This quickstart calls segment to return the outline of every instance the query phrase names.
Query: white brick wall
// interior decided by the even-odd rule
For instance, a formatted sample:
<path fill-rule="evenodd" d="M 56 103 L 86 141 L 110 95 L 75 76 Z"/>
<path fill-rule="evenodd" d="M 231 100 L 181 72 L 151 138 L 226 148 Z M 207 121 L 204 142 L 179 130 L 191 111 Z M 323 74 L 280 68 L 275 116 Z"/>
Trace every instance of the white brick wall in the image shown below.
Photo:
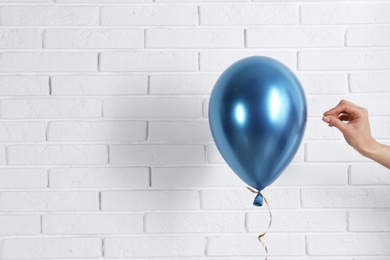
<path fill-rule="evenodd" d="M 256 236 L 267 229 L 269 215 L 266 209 L 252 206 L 254 195 L 245 189 L 245 185 L 226 165 L 213 142 L 208 125 L 207 111 L 210 92 L 220 73 L 238 59 L 254 55 L 263 55 L 278 59 L 292 69 L 300 79 L 307 95 L 309 118 L 304 140 L 292 163 L 280 177 L 264 191 L 273 211 L 273 224 L 265 239 L 272 260 L 335 260 L 390 259 L 390 172 L 360 155 L 346 144 L 341 134 L 321 121 L 322 113 L 343 99 L 348 99 L 369 109 L 373 136 L 390 145 L 390 2 L 386 0 L 301 0 L 82 0 L 0 0 L 0 259 L 126 259 L 251 260 L 264 258 L 264 251 Z"/>
<path fill-rule="evenodd" d="M 0 72 L 27 73 L 36 72 L 34 73 L 55 72 L 96 72 L 97 68 L 98 58 L 97 53 L 86 53 L 76 52 L 72 53 L 68 52 L 14 52 L 4 52 L 0 53 Z"/>

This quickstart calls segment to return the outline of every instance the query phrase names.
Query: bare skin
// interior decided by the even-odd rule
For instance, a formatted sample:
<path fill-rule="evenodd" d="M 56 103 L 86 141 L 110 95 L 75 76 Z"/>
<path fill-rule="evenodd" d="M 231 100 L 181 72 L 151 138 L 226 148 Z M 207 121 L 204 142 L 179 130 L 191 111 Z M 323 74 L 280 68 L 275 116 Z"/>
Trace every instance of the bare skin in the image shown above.
<path fill-rule="evenodd" d="M 367 109 L 358 106 L 350 102 L 342 100 L 337 106 L 324 113 L 323 121 L 329 124 L 329 126 L 338 128 L 342 133 L 346 141 L 350 145 L 361 154 L 366 157 L 377 162 L 385 167 L 390 169 L 390 146 L 385 145 L 378 142 L 372 137 Z"/>

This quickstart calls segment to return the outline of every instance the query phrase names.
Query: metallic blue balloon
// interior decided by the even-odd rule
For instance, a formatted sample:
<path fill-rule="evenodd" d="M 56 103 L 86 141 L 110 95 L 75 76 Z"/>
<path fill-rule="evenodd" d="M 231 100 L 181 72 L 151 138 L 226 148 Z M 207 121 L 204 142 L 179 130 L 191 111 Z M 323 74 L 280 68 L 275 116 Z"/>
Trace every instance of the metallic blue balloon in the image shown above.
<path fill-rule="evenodd" d="M 225 70 L 217 81 L 212 91 L 209 104 L 209 122 L 213 138 L 221 154 L 226 162 L 239 177 L 250 186 L 260 191 L 273 182 L 284 170 L 290 163 L 299 147 L 304 134 L 307 117 L 306 98 L 300 82 L 290 69 L 276 60 L 266 57 L 255 56 L 243 59 L 235 63 Z"/>

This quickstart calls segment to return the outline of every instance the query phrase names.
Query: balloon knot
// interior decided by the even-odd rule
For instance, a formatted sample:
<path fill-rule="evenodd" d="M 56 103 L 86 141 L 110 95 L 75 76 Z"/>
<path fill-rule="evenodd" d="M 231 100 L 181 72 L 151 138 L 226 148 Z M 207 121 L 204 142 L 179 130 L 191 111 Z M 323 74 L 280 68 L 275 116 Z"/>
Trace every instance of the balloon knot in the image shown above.
<path fill-rule="evenodd" d="M 261 207 L 263 204 L 263 195 L 261 193 L 257 193 L 259 194 L 255 197 L 253 204 L 254 206 Z"/>
<path fill-rule="evenodd" d="M 247 187 L 247 189 L 253 193 L 257 194 L 253 203 L 254 206 L 261 207 L 263 204 L 263 194 L 262 196 L 261 191 L 255 189 L 250 187 Z"/>

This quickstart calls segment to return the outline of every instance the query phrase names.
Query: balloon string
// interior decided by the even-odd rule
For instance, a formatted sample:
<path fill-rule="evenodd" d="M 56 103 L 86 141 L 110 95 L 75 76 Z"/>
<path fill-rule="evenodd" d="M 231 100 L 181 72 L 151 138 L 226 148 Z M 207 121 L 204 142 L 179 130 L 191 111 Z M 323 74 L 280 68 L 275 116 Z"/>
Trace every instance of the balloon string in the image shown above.
<path fill-rule="evenodd" d="M 262 195 L 260 191 L 256 191 L 256 190 L 249 187 L 246 188 L 251 191 L 253 193 L 260 194 L 263 198 L 263 199 L 267 206 L 269 212 L 269 216 L 270 218 L 267 230 L 258 236 L 258 240 L 262 245 L 264 248 L 266 253 L 266 257 L 265 260 L 268 260 L 268 248 L 262 239 L 267 233 L 269 230 L 271 226 L 272 222 L 272 213 L 268 202 L 266 198 Z"/>

